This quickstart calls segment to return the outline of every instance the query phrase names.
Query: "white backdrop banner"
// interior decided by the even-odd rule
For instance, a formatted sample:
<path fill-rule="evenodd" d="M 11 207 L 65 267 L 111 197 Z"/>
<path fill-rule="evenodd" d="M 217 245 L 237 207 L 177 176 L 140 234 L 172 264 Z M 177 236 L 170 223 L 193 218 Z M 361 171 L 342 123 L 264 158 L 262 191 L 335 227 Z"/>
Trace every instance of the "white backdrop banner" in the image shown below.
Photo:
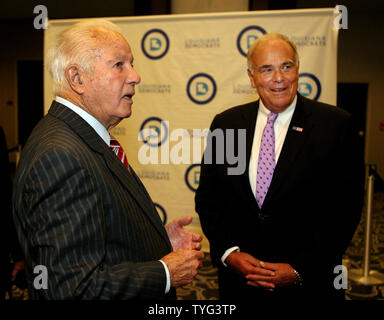
<path fill-rule="evenodd" d="M 188 215 L 194 216 L 194 220 L 189 229 L 201 233 L 200 223 L 194 208 L 195 191 L 199 183 L 200 166 L 207 130 L 216 114 L 233 106 L 256 100 L 258 96 L 250 84 L 247 72 L 246 53 L 251 43 L 265 33 L 283 33 L 297 44 L 300 60 L 299 92 L 306 97 L 335 105 L 337 85 L 337 44 L 338 30 L 333 26 L 334 14 L 332 8 L 280 11 L 262 11 L 230 13 L 107 18 L 118 25 L 132 48 L 135 68 L 143 79 L 136 89 L 132 116 L 119 124 L 111 132 L 122 144 L 128 156 L 128 160 L 147 188 L 164 222 Z M 45 50 L 56 35 L 70 25 L 82 20 L 51 20 L 45 34 Z M 51 90 L 51 78 L 45 69 L 45 111 L 47 112 L 53 98 Z M 208 251 L 208 244 L 206 240 L 203 244 L 204 250 Z"/>

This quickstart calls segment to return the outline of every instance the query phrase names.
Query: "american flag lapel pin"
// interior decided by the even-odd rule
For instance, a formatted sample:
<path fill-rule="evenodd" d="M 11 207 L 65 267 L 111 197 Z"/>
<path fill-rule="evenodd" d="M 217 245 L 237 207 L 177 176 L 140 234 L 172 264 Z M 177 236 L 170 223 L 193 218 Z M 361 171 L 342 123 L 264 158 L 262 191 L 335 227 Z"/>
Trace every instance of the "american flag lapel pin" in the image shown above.
<path fill-rule="evenodd" d="M 302 127 L 298 127 L 294 126 L 291 128 L 295 131 L 299 132 L 303 132 L 303 128 Z"/>

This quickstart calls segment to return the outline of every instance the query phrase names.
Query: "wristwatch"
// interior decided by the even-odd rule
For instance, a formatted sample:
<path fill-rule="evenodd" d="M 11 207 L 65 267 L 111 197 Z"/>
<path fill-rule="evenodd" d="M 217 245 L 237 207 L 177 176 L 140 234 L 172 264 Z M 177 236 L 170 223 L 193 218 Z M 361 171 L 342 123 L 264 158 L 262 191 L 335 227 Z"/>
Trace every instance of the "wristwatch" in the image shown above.
<path fill-rule="evenodd" d="M 295 284 L 295 285 L 300 286 L 302 286 L 303 282 L 303 279 L 299 273 L 299 272 L 294 269 L 293 271 L 294 271 L 296 279 Z"/>

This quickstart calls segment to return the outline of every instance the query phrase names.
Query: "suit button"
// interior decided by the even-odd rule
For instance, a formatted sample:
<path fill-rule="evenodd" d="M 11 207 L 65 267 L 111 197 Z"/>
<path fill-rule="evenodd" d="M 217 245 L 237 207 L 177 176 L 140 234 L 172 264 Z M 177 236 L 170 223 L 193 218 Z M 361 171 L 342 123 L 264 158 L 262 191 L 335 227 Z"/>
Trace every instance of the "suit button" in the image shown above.
<path fill-rule="evenodd" d="M 102 271 L 104 271 L 104 265 L 102 262 L 99 266 L 99 270 Z"/>
<path fill-rule="evenodd" d="M 271 219 L 271 217 L 268 213 L 267 215 L 265 214 L 259 213 L 258 216 L 259 220 L 263 222 L 269 222 Z"/>

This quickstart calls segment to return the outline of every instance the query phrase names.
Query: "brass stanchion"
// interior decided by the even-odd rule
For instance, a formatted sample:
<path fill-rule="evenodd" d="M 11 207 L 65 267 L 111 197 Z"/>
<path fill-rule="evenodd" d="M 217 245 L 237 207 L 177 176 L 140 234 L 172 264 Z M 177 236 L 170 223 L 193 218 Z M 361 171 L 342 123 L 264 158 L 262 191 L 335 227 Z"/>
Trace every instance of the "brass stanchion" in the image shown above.
<path fill-rule="evenodd" d="M 365 242 L 363 262 L 363 269 L 357 269 L 349 271 L 349 278 L 361 284 L 366 285 L 375 285 L 379 284 L 384 283 L 384 274 L 374 270 L 370 270 L 371 239 L 372 225 L 373 204 L 374 186 L 374 176 L 372 172 L 372 168 L 369 167 L 367 190 L 367 208 L 365 226 Z"/>

